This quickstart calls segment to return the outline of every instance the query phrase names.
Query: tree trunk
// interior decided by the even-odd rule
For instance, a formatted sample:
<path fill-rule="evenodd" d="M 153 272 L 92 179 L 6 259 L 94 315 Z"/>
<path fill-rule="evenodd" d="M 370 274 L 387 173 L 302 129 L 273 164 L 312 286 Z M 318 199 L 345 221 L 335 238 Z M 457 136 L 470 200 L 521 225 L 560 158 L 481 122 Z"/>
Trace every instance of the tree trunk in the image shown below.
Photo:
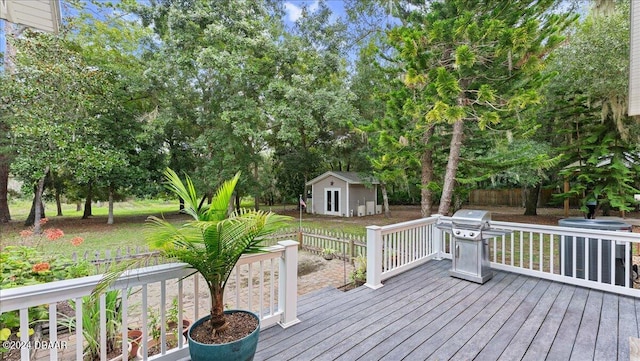
<path fill-rule="evenodd" d="M 45 180 L 47 175 L 49 171 L 48 165 L 45 169 L 44 175 L 38 182 L 34 198 L 34 228 L 33 232 L 36 234 L 40 234 L 42 230 L 41 229 L 41 224 L 40 220 L 44 217 L 44 211 L 42 203 L 42 197 L 44 189 Z M 40 205 L 36 207 L 35 205 Z"/>
<path fill-rule="evenodd" d="M 224 330 L 224 326 L 226 322 L 224 316 L 224 303 L 223 298 L 224 292 L 224 288 L 220 289 L 217 285 L 212 287 L 210 287 L 211 299 L 212 304 L 211 305 L 210 315 L 211 315 L 210 321 L 210 325 L 216 330 L 220 329 Z"/>
<path fill-rule="evenodd" d="M 386 183 L 381 183 L 380 186 L 383 199 L 384 216 L 387 218 L 391 218 L 391 212 L 390 214 L 388 195 L 386 185 Z"/>
<path fill-rule="evenodd" d="M 37 191 L 37 186 L 34 186 L 34 197 L 32 201 L 32 203 L 29 214 L 24 224 L 25 227 L 35 226 L 36 212 L 36 199 L 35 195 Z M 40 210 L 40 217 L 42 218 L 46 217 L 45 216 L 44 206 L 41 201 L 39 206 Z"/>
<path fill-rule="evenodd" d="M 442 194 L 438 211 L 438 214 L 445 215 L 449 214 L 455 183 L 455 179 L 459 163 L 463 137 L 464 129 L 464 124 L 462 120 L 457 120 L 453 126 L 453 132 L 450 146 L 450 150 L 444 181 Z"/>
<path fill-rule="evenodd" d="M 421 157 L 421 213 L 422 217 L 428 217 L 432 214 L 431 212 L 432 198 L 433 194 L 429 186 L 433 179 L 433 153 L 432 149 L 428 144 L 435 130 L 435 125 L 432 124 L 423 134 L 423 141 L 425 148 Z"/>
<path fill-rule="evenodd" d="M 61 198 L 59 190 L 56 187 L 55 190 L 55 197 L 57 213 L 57 217 L 59 217 L 63 216 L 63 213 L 61 205 Z"/>
<path fill-rule="evenodd" d="M 76 212 L 80 212 L 82 209 L 82 205 L 81 201 L 77 201 L 76 204 Z"/>
<path fill-rule="evenodd" d="M 524 215 L 528 215 L 537 216 L 537 205 L 539 196 L 541 189 L 541 183 L 537 183 L 533 188 L 529 188 L 526 194 L 525 205 L 525 210 Z"/>
<path fill-rule="evenodd" d="M 9 207 L 8 206 L 8 187 L 9 169 L 10 163 L 9 158 L 7 155 L 0 153 L 0 223 L 6 223 L 11 220 Z M 0 126 L 4 131 L 4 122 Z"/>
<path fill-rule="evenodd" d="M 114 207 L 114 195 L 113 188 L 111 185 L 109 188 L 108 203 L 109 201 L 108 210 L 108 219 L 107 224 L 110 225 L 114 224 L 114 211 L 113 213 Z"/>
<path fill-rule="evenodd" d="M 91 181 L 88 185 L 88 192 L 86 197 L 82 219 L 87 219 L 92 216 L 92 185 Z"/>
<path fill-rule="evenodd" d="M 254 206 L 255 210 L 259 210 L 259 194 L 256 188 L 254 196 Z M 254 179 L 256 182 L 257 184 L 258 180 L 259 173 L 258 170 L 258 165 L 256 162 L 254 165 Z"/>

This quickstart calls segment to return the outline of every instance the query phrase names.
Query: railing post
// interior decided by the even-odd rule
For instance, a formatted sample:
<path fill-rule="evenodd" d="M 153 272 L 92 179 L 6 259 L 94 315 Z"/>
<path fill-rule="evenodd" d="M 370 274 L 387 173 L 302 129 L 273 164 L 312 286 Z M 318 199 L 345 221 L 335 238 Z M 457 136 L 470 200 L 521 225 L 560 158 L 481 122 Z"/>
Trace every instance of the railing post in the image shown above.
<path fill-rule="evenodd" d="M 382 264 L 382 228 L 378 226 L 367 226 L 367 273 L 367 281 L 364 285 L 372 289 L 377 289 L 383 286 L 381 282 Z"/>
<path fill-rule="evenodd" d="M 298 256 L 298 247 L 299 243 L 291 240 L 285 240 L 277 243 L 285 248 L 283 256 L 280 258 L 279 269 L 279 290 L 278 307 L 280 312 L 282 312 L 282 317 L 279 323 L 282 328 L 287 328 L 300 322 L 297 316 L 297 278 Z"/>
<path fill-rule="evenodd" d="M 437 260 L 443 260 L 443 246 L 444 240 L 443 235 L 443 231 L 437 228 L 434 223 L 431 227 L 432 233 L 432 237 L 435 256 L 434 259 Z M 430 215 L 437 218 L 436 223 L 442 215 L 438 214 Z"/>

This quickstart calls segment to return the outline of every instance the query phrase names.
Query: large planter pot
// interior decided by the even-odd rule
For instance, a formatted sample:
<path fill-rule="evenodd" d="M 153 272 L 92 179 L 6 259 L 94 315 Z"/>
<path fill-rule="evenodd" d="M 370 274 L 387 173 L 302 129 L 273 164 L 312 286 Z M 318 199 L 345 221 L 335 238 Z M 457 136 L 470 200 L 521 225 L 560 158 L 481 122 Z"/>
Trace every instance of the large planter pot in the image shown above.
<path fill-rule="evenodd" d="M 252 312 L 241 310 L 226 310 L 224 314 L 230 314 L 238 312 L 246 313 L 254 317 L 257 321 L 258 325 L 254 331 L 242 339 L 233 342 L 222 344 L 203 344 L 192 339 L 191 332 L 201 324 L 210 318 L 210 315 L 200 319 L 191 326 L 187 334 L 190 355 L 192 361 L 220 360 L 249 361 L 253 360 L 257 347 L 260 328 L 260 320 L 258 316 Z"/>

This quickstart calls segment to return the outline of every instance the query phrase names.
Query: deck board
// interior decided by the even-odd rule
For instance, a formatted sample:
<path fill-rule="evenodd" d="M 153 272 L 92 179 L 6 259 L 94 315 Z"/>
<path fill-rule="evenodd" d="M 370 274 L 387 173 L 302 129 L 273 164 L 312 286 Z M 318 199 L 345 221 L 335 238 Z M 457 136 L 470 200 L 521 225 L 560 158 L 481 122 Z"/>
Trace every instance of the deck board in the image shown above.
<path fill-rule="evenodd" d="M 534 338 L 523 357 L 523 361 L 537 361 L 546 358 L 559 329 L 576 287 L 569 285 L 562 285 L 560 292 L 550 309 Z"/>
<path fill-rule="evenodd" d="M 595 346 L 594 359 L 597 360 L 615 360 L 617 357 L 618 349 L 618 344 L 617 342 L 619 334 L 618 325 L 619 306 L 617 297 L 611 294 L 607 294 L 605 293 L 603 298 L 601 315 L 597 338 Z"/>
<path fill-rule="evenodd" d="M 603 292 L 598 291 L 589 292 L 589 293 L 582 318 L 570 360 L 592 360 L 594 356 L 596 343 L 600 321 L 600 315 L 602 307 Z"/>
<path fill-rule="evenodd" d="M 639 338 L 638 332 L 636 312 L 634 298 L 630 297 L 620 297 L 619 302 L 619 312 L 620 314 L 618 328 L 619 332 L 618 345 L 618 360 L 630 360 L 630 349 L 627 347 L 626 342 L 630 337 Z"/>
<path fill-rule="evenodd" d="M 551 283 L 547 289 L 526 319 L 520 326 L 517 332 L 503 353 L 500 355 L 499 360 L 518 360 L 523 358 L 538 331 L 541 327 L 559 293 L 563 285 L 556 283 Z M 519 325 L 514 325 L 515 329 Z"/>
<path fill-rule="evenodd" d="M 570 358 L 582 317 L 588 294 L 588 289 L 577 288 L 573 295 L 573 296 L 566 311 L 556 337 L 553 342 L 548 357 L 553 360 L 567 360 Z"/>
<path fill-rule="evenodd" d="M 510 273 L 502 282 L 510 282 L 493 301 L 486 305 L 482 312 L 478 313 L 474 318 L 465 323 L 461 329 L 454 336 L 444 341 L 442 345 L 427 359 L 432 360 L 445 360 L 450 359 L 484 326 L 486 322 L 494 316 L 497 312 L 501 312 L 508 300 L 512 297 L 516 290 L 520 288 L 525 283 L 525 278 L 519 277 Z"/>
<path fill-rule="evenodd" d="M 430 262 L 384 282 L 384 287 L 374 290 L 363 287 L 346 292 L 330 289 L 323 289 L 299 298 L 298 318 L 302 321 L 286 329 L 276 326 L 262 330 L 255 360 L 427 360 L 468 360 L 472 359 L 485 360 L 538 360 L 629 359 L 629 337 L 639 337 L 640 300 L 636 299 L 501 271 L 496 271 L 493 279 L 482 285 L 448 276 L 449 260 Z"/>

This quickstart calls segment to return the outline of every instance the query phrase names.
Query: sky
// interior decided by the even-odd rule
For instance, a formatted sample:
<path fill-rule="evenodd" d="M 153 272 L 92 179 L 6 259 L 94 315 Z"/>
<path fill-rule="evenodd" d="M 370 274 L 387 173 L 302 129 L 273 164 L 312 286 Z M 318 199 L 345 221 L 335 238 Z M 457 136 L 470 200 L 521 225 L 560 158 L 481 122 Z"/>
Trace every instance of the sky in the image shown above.
<path fill-rule="evenodd" d="M 301 17 L 302 13 L 302 8 L 306 5 L 311 12 L 314 12 L 318 7 L 318 0 L 288 0 L 290 1 L 285 1 L 283 5 L 286 13 L 285 18 L 286 21 L 293 23 Z M 344 1 L 340 0 L 325 0 L 325 4 L 330 8 L 334 16 L 341 17 L 346 17 L 346 13 L 344 7 Z"/>

